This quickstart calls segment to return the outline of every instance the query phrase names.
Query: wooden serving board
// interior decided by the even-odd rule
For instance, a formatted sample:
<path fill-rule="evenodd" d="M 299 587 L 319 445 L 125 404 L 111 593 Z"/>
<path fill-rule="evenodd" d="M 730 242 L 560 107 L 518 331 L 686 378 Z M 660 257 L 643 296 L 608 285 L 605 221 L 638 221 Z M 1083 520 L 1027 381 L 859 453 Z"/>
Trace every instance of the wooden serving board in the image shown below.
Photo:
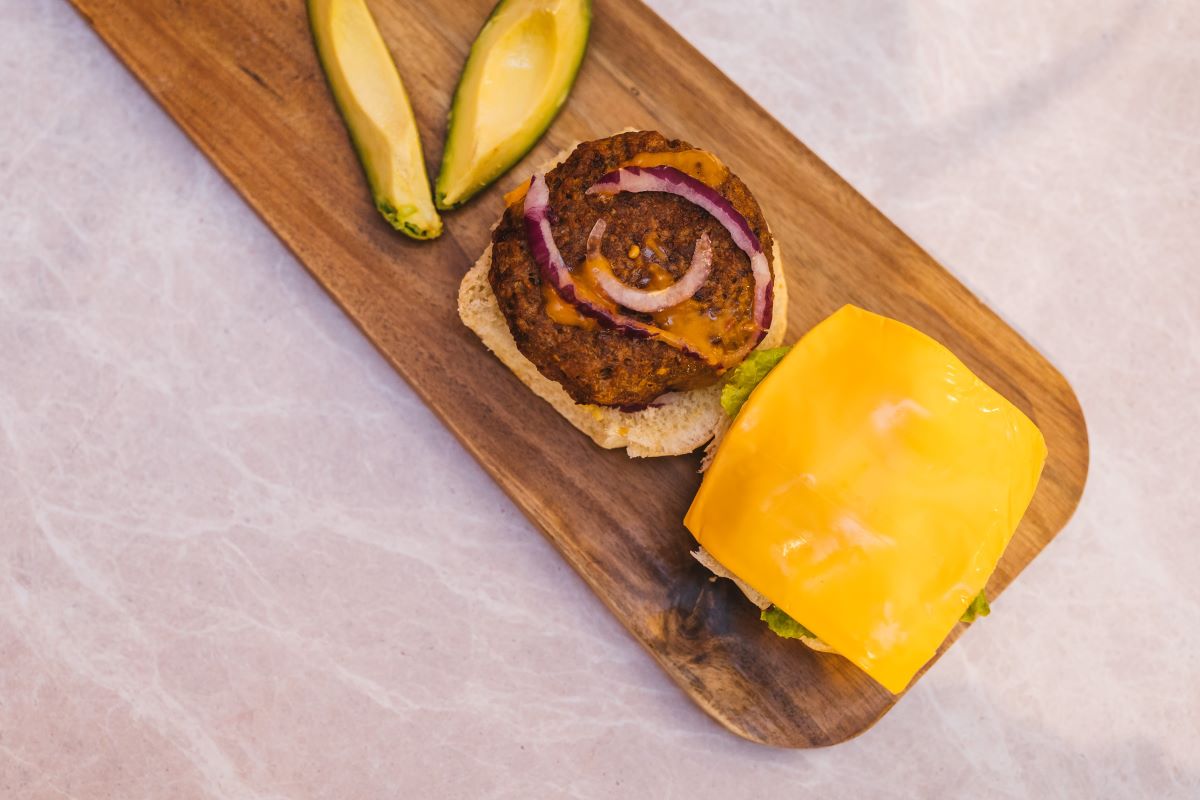
<path fill-rule="evenodd" d="M 1050 454 L 1035 498 L 988 588 L 998 595 L 1064 525 L 1081 496 L 1089 459 L 1081 408 L 1067 382 L 1043 357 L 638 0 L 597 0 L 590 50 L 569 103 L 542 142 L 509 177 L 461 210 L 445 216 L 446 234 L 433 243 L 413 243 L 390 229 L 372 207 L 365 183 L 314 56 L 302 0 L 71 0 L 100 35 L 379 349 L 680 687 L 724 726 L 747 739 L 791 748 L 829 745 L 857 735 L 882 716 L 897 700 L 848 663 L 773 636 L 729 581 L 713 581 L 688 554 L 693 543 L 680 521 L 699 482 L 697 457 L 631 461 L 622 452 L 600 451 L 521 385 L 457 320 L 455 294 L 460 279 L 484 247 L 502 208 L 500 192 L 564 146 L 630 126 L 656 129 L 718 153 L 756 193 L 785 256 L 790 287 L 789 342 L 848 301 L 906 321 L 938 338 L 1032 417 L 1045 433 Z M 450 97 L 468 48 L 493 0 L 371 0 L 371 5 L 409 90 L 430 165 L 438 165 Z"/>

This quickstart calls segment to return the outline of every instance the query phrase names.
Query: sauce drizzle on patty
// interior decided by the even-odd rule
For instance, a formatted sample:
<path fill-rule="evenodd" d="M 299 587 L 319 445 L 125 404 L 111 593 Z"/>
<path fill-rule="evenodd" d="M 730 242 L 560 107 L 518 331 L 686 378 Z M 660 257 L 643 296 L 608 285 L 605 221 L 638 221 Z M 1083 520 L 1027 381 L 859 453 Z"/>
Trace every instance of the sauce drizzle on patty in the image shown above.
<path fill-rule="evenodd" d="M 710 363 L 719 364 L 725 353 L 723 344 L 738 328 L 734 313 L 704 304 L 692 297 L 680 303 L 649 315 L 655 327 L 674 336 L 661 337 L 668 341 L 675 340 Z M 624 162 L 621 166 L 653 167 L 670 166 L 714 188 L 719 188 L 728 176 L 728 168 L 714 155 L 698 148 L 676 151 L 641 152 Z M 641 243 L 633 242 L 620 248 L 642 277 L 636 283 L 637 288 L 656 290 L 671 286 L 676 279 L 660 264 L 669 258 L 653 231 Z M 611 261 L 602 256 L 585 260 L 584 268 L 570 267 L 578 291 L 589 301 L 615 312 L 618 308 L 597 284 L 593 274 L 598 270 L 614 275 Z M 580 313 L 575 307 L 563 300 L 549 284 L 543 284 L 542 289 L 547 315 L 557 323 L 592 330 L 598 327 L 597 321 Z M 524 199 L 523 185 L 504 197 L 510 204 Z M 754 327 L 750 324 L 741 326 L 743 335 L 751 335 Z"/>
<path fill-rule="evenodd" d="M 692 351 L 708 362 L 717 365 L 725 354 L 724 343 L 738 328 L 735 315 L 728 310 L 707 305 L 692 297 L 680 303 L 649 315 L 653 325 L 665 334 L 662 339 Z M 599 287 L 595 276 L 598 271 L 614 274 L 611 262 L 603 255 L 586 260 L 582 268 L 571 269 L 577 292 L 589 302 L 615 312 L 618 307 Z M 580 313 L 575 307 L 561 298 L 551 285 L 544 283 L 542 289 L 547 315 L 557 323 L 594 330 L 599 326 L 597 321 Z M 662 265 L 635 257 L 631 259 L 645 276 L 645 281 L 638 281 L 639 288 L 658 289 L 666 288 L 676 281 Z M 640 249 L 635 243 L 628 252 L 637 250 L 639 255 L 648 251 L 664 255 L 656 242 Z M 743 323 L 741 332 L 744 337 L 753 333 L 753 325 Z"/>
<path fill-rule="evenodd" d="M 730 170 L 714 155 L 701 149 L 687 149 L 689 150 L 648 152 L 639 153 L 619 166 L 623 167 L 634 166 L 645 168 L 659 166 L 667 166 L 672 167 L 698 180 L 715 189 L 719 189 L 727 177 Z"/>

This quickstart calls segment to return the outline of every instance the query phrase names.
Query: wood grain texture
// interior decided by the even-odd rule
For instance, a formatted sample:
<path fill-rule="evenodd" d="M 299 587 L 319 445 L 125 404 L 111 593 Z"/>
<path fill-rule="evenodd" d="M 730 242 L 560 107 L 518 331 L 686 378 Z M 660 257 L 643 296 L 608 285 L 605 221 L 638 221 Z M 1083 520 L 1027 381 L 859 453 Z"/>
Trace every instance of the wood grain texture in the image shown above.
<path fill-rule="evenodd" d="M 654 128 L 719 153 L 757 194 L 788 264 L 790 341 L 847 301 L 898 318 L 934 335 L 1033 418 L 1046 435 L 1050 454 L 1038 492 L 988 588 L 998 595 L 1064 525 L 1082 493 L 1088 462 L 1087 437 L 1079 404 L 1064 378 L 1034 349 L 667 26 L 637 0 L 597 0 L 591 47 L 571 100 L 544 140 L 506 180 L 446 219 L 446 234 L 434 243 L 414 243 L 392 231 L 373 209 L 365 183 L 316 62 L 301 0 L 71 0 L 101 36 L 378 348 L 684 691 L 731 731 L 754 741 L 789 747 L 827 746 L 865 731 L 896 699 L 847 663 L 773 636 L 728 581 L 712 581 L 688 554 L 692 541 L 680 522 L 699 481 L 696 457 L 630 461 L 623 453 L 600 451 L 518 383 L 456 319 L 457 283 L 488 241 L 488 230 L 501 211 L 500 193 L 533 166 L 572 142 L 630 127 Z M 427 3 L 414 0 L 373 0 L 372 7 L 408 88 L 431 166 L 438 164 L 450 96 L 467 49 L 493 0 Z"/>

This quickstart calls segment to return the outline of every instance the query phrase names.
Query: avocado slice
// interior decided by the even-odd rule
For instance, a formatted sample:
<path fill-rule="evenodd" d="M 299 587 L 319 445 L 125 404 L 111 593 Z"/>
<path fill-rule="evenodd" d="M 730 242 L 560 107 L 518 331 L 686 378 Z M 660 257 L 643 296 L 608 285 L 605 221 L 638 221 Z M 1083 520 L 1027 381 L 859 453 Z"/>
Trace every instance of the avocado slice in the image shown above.
<path fill-rule="evenodd" d="M 417 127 L 405 88 L 377 26 L 364 0 L 308 0 L 308 13 L 318 56 L 331 90 L 364 169 L 378 210 L 394 228 L 415 239 L 433 239 L 442 233 L 442 222 L 433 204 Z"/>
<path fill-rule="evenodd" d="M 449 115 L 447 140 L 435 191 L 437 207 L 444 210 L 460 206 L 507 171 L 535 145 L 566 101 L 585 54 L 591 20 L 591 0 L 500 0 L 477 36 L 460 77 Z"/>

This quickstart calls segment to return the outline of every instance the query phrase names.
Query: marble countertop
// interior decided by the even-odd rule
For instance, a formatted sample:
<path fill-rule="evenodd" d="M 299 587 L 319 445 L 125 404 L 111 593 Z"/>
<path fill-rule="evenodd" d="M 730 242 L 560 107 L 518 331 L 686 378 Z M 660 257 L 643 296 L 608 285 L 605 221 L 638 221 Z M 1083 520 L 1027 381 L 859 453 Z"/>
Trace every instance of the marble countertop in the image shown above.
<path fill-rule="evenodd" d="M 1091 429 L 1091 478 L 1077 517 L 891 714 L 860 738 L 825 751 L 783 752 L 740 741 L 709 720 L 662 674 L 63 1 L 0 0 L 0 447 L 0 796 L 13 798 L 770 797 L 1200 797 L 1200 262 L 1200 4 L 1185 2 L 754 2 L 654 0 L 653 6 L 761 103 L 1049 356 L 1076 386 Z"/>

